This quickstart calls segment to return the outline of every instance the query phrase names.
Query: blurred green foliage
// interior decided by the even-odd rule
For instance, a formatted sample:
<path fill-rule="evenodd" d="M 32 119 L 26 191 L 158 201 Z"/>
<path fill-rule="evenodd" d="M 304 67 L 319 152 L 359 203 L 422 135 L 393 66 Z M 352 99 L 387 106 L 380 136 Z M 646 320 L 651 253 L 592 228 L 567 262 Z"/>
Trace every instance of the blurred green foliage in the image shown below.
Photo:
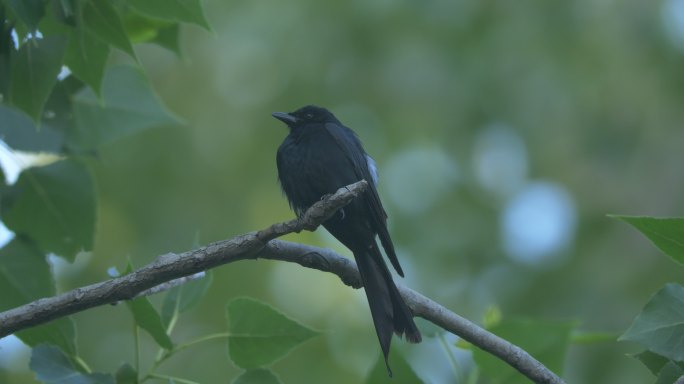
<path fill-rule="evenodd" d="M 503 322 L 521 316 L 549 326 L 577 320 L 581 331 L 623 333 L 651 296 L 667 282 L 680 280 L 682 272 L 629 228 L 605 217 L 607 213 L 674 216 L 684 211 L 684 144 L 684 51 L 675 12 L 681 0 L 653 1 L 496 2 L 482 1 L 203 1 L 205 19 L 196 1 L 86 0 L 0 1 L 7 22 L 0 26 L 0 132 L 10 149 L 54 152 L 69 159 L 24 172 L 15 185 L 2 187 L 2 221 L 20 236 L 0 250 L 0 285 L 22 302 L 52 294 L 51 269 L 59 292 L 106 279 L 109 267 L 147 263 L 158 255 L 222 239 L 292 217 L 276 183 L 275 151 L 287 131 L 268 114 L 312 103 L 326 106 L 357 132 L 379 164 L 381 193 L 390 217 L 390 228 L 407 276 L 404 283 L 471 319 L 480 320 L 494 304 L 502 310 Z M 162 313 L 163 325 L 173 316 L 175 344 L 225 331 L 224 307 L 230 299 L 244 295 L 262 299 L 303 324 L 325 333 L 299 346 L 287 357 L 269 366 L 278 378 L 262 370 L 246 371 L 228 362 L 224 343 L 204 343 L 168 357 L 159 370 L 205 384 L 256 375 L 277 382 L 362 382 L 378 372 L 378 348 L 363 294 L 344 287 L 335 277 L 271 261 L 246 261 L 217 269 L 204 297 L 182 315 Z M 568 191 L 578 218 L 569 243 L 538 263 L 522 263 L 510 257 L 502 240 L 501 219 L 509 203 L 528 183 L 548 181 Z M 137 372 L 149 372 L 159 348 L 147 334 L 140 335 L 140 366 L 131 367 L 135 341 L 132 316 L 120 306 L 96 308 L 40 329 L 37 341 L 48 335 L 72 356 L 73 322 L 78 332 L 78 353 L 95 372 L 118 372 L 122 382 Z M 637 344 L 604 342 L 576 345 L 551 357 L 568 382 L 652 383 L 654 372 L 625 354 L 642 350 Z M 72 217 L 92 218 L 89 204 L 95 204 L 94 241 L 83 240 L 88 228 L 77 228 L 73 240 L 44 229 L 38 215 L 11 215 L 12 209 L 40 208 L 40 203 L 18 207 L 12 191 L 32 189 L 32 178 L 47 178 L 56 167 L 62 180 L 93 182 L 73 195 L 50 187 L 50 205 Z M 470 352 L 442 345 L 437 331 L 422 323 L 432 336 L 417 347 L 394 340 L 398 371 L 404 359 L 419 378 L 429 382 L 453 382 L 475 370 Z M 526 163 L 512 185 L 493 189 L 478 176 L 480 142 L 493 127 L 501 127 L 522 152 Z M 25 361 L 0 365 L 0 382 L 13 384 L 35 381 Z M 322 231 L 289 236 L 293 240 L 345 250 Z M 53 82 L 63 62 L 73 75 Z M 677 373 L 682 369 L 670 360 L 657 368 Z M 24 281 L 4 271 L 32 270 Z M 151 303 L 159 311 L 164 301 L 179 302 L 152 296 Z M 11 357 L 20 361 L 26 350 L 16 349 Z M 74 262 L 66 265 L 47 251 Z M 1 310 L 19 304 L 3 300 Z M 63 370 L 79 365 L 65 359 Z M 38 30 L 44 39 L 26 39 Z M 40 354 L 62 353 L 41 347 Z"/>

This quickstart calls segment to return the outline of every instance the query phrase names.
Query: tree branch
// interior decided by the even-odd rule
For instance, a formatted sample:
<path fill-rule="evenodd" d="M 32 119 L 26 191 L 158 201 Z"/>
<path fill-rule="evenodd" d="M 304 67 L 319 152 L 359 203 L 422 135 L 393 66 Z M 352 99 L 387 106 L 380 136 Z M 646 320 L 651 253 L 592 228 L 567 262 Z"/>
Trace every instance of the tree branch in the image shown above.
<path fill-rule="evenodd" d="M 287 222 L 275 224 L 261 231 L 252 232 L 179 254 L 171 253 L 159 256 L 155 261 L 127 275 L 73 290 L 54 297 L 40 299 L 25 305 L 0 313 L 0 338 L 21 330 L 38 325 L 91 308 L 165 290 L 170 281 L 181 279 L 218 266 L 239 260 L 260 258 L 293 262 L 306 267 L 336 274 L 348 287 L 361 288 L 361 282 L 356 265 L 353 261 L 330 250 L 273 239 L 289 233 L 315 229 L 338 210 L 364 191 L 368 185 L 364 180 L 340 189 L 334 194 L 326 197 L 309 208 L 301 217 Z M 406 287 L 399 286 L 400 292 L 415 315 L 421 317 L 466 340 L 480 348 L 500 358 L 536 383 L 564 384 L 563 380 L 522 349 L 481 328 L 426 297 Z"/>

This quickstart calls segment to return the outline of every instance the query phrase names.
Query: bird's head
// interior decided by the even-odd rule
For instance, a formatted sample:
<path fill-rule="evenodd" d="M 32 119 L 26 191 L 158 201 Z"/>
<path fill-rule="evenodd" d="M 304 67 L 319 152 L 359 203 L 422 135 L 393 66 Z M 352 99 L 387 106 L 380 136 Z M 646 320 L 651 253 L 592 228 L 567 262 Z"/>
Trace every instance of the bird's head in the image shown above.
<path fill-rule="evenodd" d="M 310 124 L 315 123 L 339 122 L 331 112 L 324 108 L 312 105 L 308 105 L 290 113 L 280 112 L 276 112 L 272 113 L 272 116 L 286 124 L 291 129 L 293 129 Z"/>

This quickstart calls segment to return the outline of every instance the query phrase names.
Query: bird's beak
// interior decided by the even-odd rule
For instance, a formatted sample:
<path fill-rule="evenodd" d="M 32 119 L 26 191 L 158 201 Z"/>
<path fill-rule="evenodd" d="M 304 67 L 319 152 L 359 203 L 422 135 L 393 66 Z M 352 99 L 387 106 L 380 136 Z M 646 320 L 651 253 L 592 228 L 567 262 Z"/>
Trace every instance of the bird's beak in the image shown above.
<path fill-rule="evenodd" d="M 298 120 L 296 117 L 288 113 L 282 112 L 275 112 L 271 115 L 275 118 L 283 122 L 288 125 L 296 123 Z"/>

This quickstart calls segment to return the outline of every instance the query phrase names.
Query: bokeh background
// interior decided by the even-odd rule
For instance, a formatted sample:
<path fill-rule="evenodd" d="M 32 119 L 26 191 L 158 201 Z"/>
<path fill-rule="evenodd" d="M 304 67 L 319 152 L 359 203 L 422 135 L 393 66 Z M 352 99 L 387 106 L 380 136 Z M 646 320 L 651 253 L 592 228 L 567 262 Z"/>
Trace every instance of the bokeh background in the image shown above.
<path fill-rule="evenodd" d="M 680 281 L 683 273 L 635 231 L 606 214 L 681 216 L 684 209 L 684 0 L 526 1 L 276 1 L 203 1 L 213 32 L 186 25 L 182 37 L 183 58 L 153 45 L 136 46 L 141 64 L 163 102 L 186 123 L 152 129 L 104 147 L 94 169 L 99 197 L 95 251 L 81 255 L 72 266 L 54 258 L 53 267 L 62 290 L 103 280 L 112 265 L 122 269 L 129 256 L 137 267 L 168 251 L 180 251 L 259 228 L 293 217 L 276 181 L 275 152 L 288 130 L 269 115 L 273 111 L 291 111 L 309 103 L 327 107 L 359 134 L 380 168 L 380 193 L 390 217 L 390 228 L 407 276 L 402 282 L 478 323 L 491 308 L 499 308 L 503 316 L 580 322 L 580 331 L 622 333 L 652 294 L 668 281 Z M 363 293 L 343 286 L 335 277 L 280 262 L 259 261 L 238 262 L 215 270 L 213 286 L 198 308 L 181 318 L 176 341 L 224 329 L 224 305 L 231 298 L 244 295 L 259 298 L 325 334 L 307 343 L 272 367 L 284 382 L 361 383 L 380 355 Z M 126 308 L 107 306 L 76 315 L 81 353 L 96 370 L 112 371 L 133 355 L 132 322 Z M 625 354 L 639 351 L 635 344 L 608 342 L 572 346 L 563 376 L 571 383 L 645 383 L 653 380 L 645 367 Z M 227 362 L 225 345 L 217 341 L 180 354 L 166 365 L 168 372 L 204 383 L 227 382 L 241 371 Z M 429 338 L 419 346 L 396 345 L 422 379 L 432 383 L 457 382 L 471 369 L 467 352 L 455 351 L 462 371 L 452 368 L 440 338 Z M 31 382 L 27 350 L 6 338 L 0 364 L 14 383 Z M 347 252 L 322 230 L 286 238 Z M 143 355 L 154 356 L 154 343 L 145 339 Z M 112 62 L 130 62 L 124 55 L 114 54 Z M 427 335 L 436 330 L 423 322 Z"/>

